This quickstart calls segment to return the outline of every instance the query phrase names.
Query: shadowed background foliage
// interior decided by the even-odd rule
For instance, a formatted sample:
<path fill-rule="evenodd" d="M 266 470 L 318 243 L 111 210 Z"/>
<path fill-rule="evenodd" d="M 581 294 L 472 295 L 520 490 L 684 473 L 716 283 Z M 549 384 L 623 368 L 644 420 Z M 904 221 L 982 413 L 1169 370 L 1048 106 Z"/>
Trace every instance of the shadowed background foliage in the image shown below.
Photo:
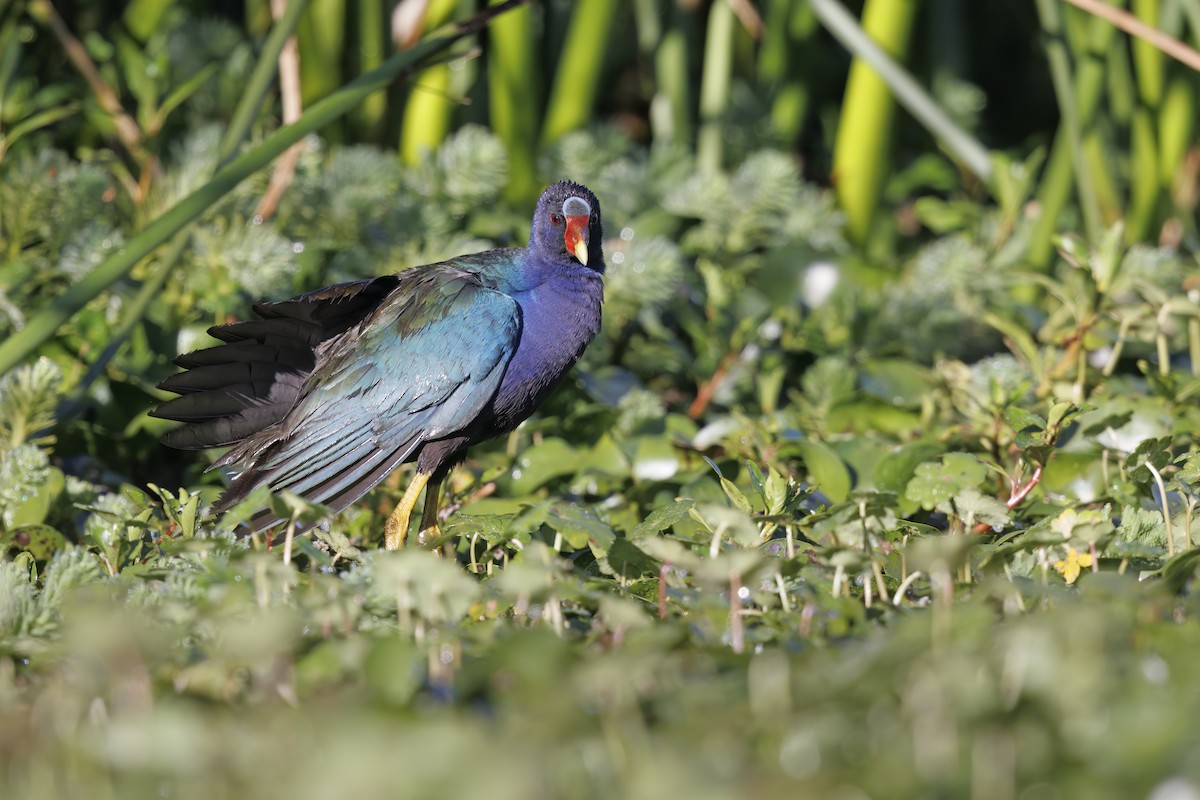
<path fill-rule="evenodd" d="M 389 2 L 9 2 L 0 6 L 0 790 L 4 796 L 725 797 L 1200 797 L 1195 698 L 1200 312 L 1197 254 L 1197 73 L 1156 48 L 1061 0 L 545 0 L 457 29 L 489 5 L 475 0 L 411 2 L 396 46 Z M 166 423 L 147 417 L 175 355 L 206 345 L 208 327 L 247 315 L 251 303 L 524 240 L 537 192 L 558 177 L 586 182 L 603 203 L 607 267 L 604 328 L 570 379 L 518 432 L 475 451 L 448 484 L 447 558 L 379 551 L 383 520 L 408 478 L 400 474 L 316 533 L 273 549 L 231 533 L 262 502 L 295 522 L 322 516 L 299 497 L 256 497 L 221 521 L 203 515 L 226 478 L 202 470 L 212 454 L 180 454 L 158 445 Z M 1200 0 L 1133 0 L 1100 4 L 1194 47 L 1200 37 Z M 875 60 L 864 30 L 889 57 Z"/>

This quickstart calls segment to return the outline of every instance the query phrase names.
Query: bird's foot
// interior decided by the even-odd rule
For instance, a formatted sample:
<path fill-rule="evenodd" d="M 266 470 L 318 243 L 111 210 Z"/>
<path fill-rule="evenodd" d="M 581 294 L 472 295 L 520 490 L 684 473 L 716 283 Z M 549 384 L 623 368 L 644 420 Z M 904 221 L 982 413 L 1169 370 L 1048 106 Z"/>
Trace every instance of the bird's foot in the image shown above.
<path fill-rule="evenodd" d="M 409 518 L 409 514 L 399 514 L 400 508 L 397 508 L 388 518 L 385 524 L 385 550 L 394 551 L 403 548 L 407 538 Z"/>
<path fill-rule="evenodd" d="M 420 546 L 425 547 L 441 538 L 442 534 L 439 526 L 436 523 L 427 527 L 423 527 L 418 533 L 417 540 Z M 437 547 L 434 552 L 438 555 L 441 555 L 441 548 Z"/>
<path fill-rule="evenodd" d="M 385 549 L 390 550 L 397 550 L 404 547 L 408 534 L 408 525 L 412 511 L 423 489 L 429 480 L 431 474 L 417 472 L 400 501 L 388 518 L 385 525 Z"/>

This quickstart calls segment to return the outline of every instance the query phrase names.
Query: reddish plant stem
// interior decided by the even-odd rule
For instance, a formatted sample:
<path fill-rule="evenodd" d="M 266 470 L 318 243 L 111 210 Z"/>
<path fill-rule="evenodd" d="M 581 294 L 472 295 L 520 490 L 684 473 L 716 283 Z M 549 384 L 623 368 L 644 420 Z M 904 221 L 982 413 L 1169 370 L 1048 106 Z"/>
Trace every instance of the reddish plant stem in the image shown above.
<path fill-rule="evenodd" d="M 1043 469 L 1043 464 L 1037 464 L 1028 481 L 1020 486 L 1014 481 L 1011 485 L 1010 496 L 1006 502 L 1006 506 L 1010 511 L 1022 502 L 1041 480 Z M 985 532 L 991 528 L 985 523 L 979 523 L 972 530 L 977 534 Z"/>
<path fill-rule="evenodd" d="M 1006 504 L 1007 508 L 1011 510 L 1013 508 L 1025 499 L 1035 486 L 1039 483 L 1042 476 L 1043 465 L 1039 463 L 1035 468 L 1030 478 L 1026 484 L 1018 489 L 1014 481 L 1011 494 Z"/>
<path fill-rule="evenodd" d="M 692 419 L 699 419 L 711 402 L 721 382 L 725 377 L 731 367 L 734 360 L 737 356 L 736 352 L 731 351 L 725 355 L 712 375 L 699 389 L 695 398 L 689 407 L 687 414 Z"/>

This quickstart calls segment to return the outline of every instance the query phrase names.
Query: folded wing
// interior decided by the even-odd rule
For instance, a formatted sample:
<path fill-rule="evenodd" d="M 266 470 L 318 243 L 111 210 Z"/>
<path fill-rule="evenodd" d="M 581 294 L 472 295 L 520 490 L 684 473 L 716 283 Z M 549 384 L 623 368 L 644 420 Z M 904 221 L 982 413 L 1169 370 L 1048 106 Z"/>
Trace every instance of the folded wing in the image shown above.
<path fill-rule="evenodd" d="M 216 507 L 223 511 L 261 485 L 289 490 L 340 511 L 378 483 L 400 464 L 414 457 L 423 443 L 459 435 L 474 423 L 495 393 L 520 336 L 520 313 L 513 299 L 484 285 L 477 275 L 443 263 L 399 274 L 388 290 L 365 281 L 254 309 L 265 319 L 215 328 L 214 335 L 228 343 L 180 359 L 189 370 L 162 385 L 182 395 L 157 409 L 156 415 L 186 421 L 167 443 L 177 446 L 207 447 L 230 443 L 236 445 L 212 466 L 235 466 L 241 470 Z M 260 530 L 280 521 L 265 511 L 251 523 Z"/>

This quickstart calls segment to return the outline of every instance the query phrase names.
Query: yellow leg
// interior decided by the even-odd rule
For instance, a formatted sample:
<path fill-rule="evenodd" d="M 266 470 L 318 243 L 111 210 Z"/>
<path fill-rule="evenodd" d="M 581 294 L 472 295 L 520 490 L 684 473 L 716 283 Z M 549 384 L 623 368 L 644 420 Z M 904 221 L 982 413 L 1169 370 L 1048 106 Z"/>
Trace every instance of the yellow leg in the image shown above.
<path fill-rule="evenodd" d="M 385 549 L 390 550 L 397 550 L 403 547 L 407 538 L 409 519 L 422 490 L 432 476 L 428 473 L 417 472 L 397 506 L 389 517 L 385 525 Z"/>
<path fill-rule="evenodd" d="M 418 542 L 423 546 L 439 538 L 441 534 L 438 524 L 438 514 L 440 502 L 441 481 L 428 483 L 425 492 L 425 503 L 418 535 Z"/>

